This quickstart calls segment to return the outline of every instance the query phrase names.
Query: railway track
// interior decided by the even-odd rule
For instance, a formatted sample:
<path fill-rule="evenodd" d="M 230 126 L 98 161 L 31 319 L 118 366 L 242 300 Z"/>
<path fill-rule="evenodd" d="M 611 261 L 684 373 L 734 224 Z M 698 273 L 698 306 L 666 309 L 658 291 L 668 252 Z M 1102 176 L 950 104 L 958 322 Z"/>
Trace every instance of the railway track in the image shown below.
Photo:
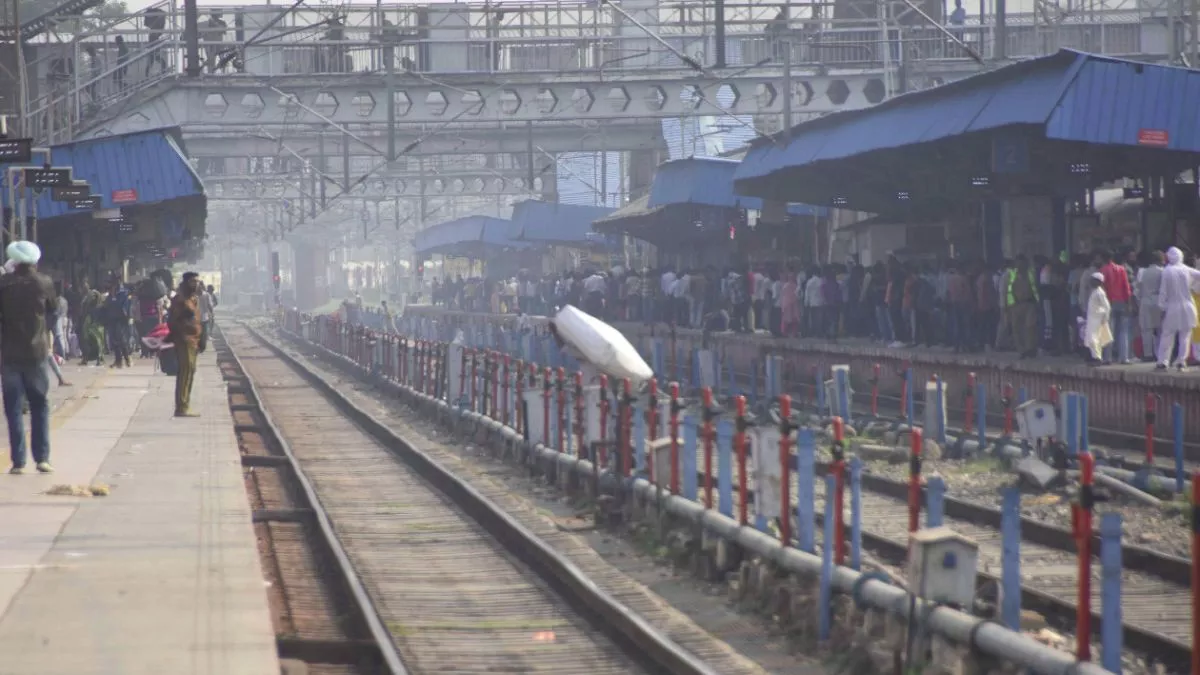
<path fill-rule="evenodd" d="M 273 353 L 242 328 L 224 324 L 222 334 L 264 416 L 317 497 L 313 510 L 329 523 L 385 632 L 383 638 L 410 672 L 539 672 L 560 674 L 663 673 L 696 675 L 720 672 L 676 644 L 596 586 L 575 567 L 469 485 L 456 478 L 434 460 L 371 419 L 333 391 L 326 391 Z"/>
<path fill-rule="evenodd" d="M 1125 547 L 1126 568 L 1122 576 L 1123 633 L 1126 647 L 1177 672 L 1185 672 L 1191 656 L 1190 641 L 1191 604 L 1188 579 L 1189 561 L 1138 547 Z M 1066 530 L 1026 519 L 1022 526 L 1023 542 L 1022 554 L 1023 606 L 1043 613 L 1058 627 L 1069 628 L 1075 617 L 1076 559 L 1072 535 Z M 890 560 L 902 560 L 907 548 L 906 518 L 900 516 L 908 489 L 905 482 L 874 474 L 863 474 L 863 541 L 868 549 Z M 984 505 L 948 498 L 945 504 L 945 524 L 976 540 L 981 545 L 980 568 L 982 581 L 996 582 L 1000 573 L 1000 512 Z M 1092 605 L 1098 618 L 1100 604 L 1100 583 L 1093 583 Z M 822 499 L 823 485 L 817 481 L 817 496 Z M 695 466 L 703 466 L 703 457 L 699 457 Z M 792 495 L 799 494 L 793 485 Z"/>

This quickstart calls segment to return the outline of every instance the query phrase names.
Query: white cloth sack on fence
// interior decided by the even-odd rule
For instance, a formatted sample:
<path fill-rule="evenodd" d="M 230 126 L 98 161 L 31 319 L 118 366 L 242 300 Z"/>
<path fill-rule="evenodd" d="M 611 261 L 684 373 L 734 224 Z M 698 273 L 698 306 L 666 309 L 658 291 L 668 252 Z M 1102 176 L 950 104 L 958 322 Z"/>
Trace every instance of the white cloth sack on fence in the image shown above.
<path fill-rule="evenodd" d="M 565 305 L 554 317 L 555 327 L 560 338 L 577 352 L 591 365 L 601 372 L 618 379 L 629 378 L 635 386 L 653 377 L 653 371 L 623 334 L 608 324 L 570 305 Z"/>

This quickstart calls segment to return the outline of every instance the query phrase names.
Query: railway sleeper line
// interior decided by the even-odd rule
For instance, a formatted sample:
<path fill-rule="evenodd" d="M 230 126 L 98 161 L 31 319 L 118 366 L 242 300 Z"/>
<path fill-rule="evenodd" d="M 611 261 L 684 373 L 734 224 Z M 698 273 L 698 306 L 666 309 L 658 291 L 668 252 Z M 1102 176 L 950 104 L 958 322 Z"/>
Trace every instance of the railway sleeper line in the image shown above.
<path fill-rule="evenodd" d="M 251 358 L 241 362 L 248 375 L 247 385 L 264 405 L 268 421 L 272 410 L 285 419 L 279 438 L 289 442 L 303 471 L 310 474 L 321 500 L 316 514 L 327 513 L 356 567 L 398 654 L 420 672 L 430 672 L 452 664 L 456 672 L 498 672 L 607 673 L 646 672 L 697 675 L 721 672 L 679 646 L 589 579 L 582 571 L 464 480 L 352 403 L 341 392 L 282 359 Z M 330 446 L 335 431 L 340 449 L 334 454 L 314 450 L 315 444 L 296 440 L 305 435 Z M 237 338 L 238 329 L 224 328 L 239 353 L 253 349 Z M 454 550 L 436 553 L 449 540 L 459 542 Z M 395 502 L 379 502 L 385 485 Z M 421 568 L 407 572 L 388 568 L 392 565 Z M 448 580 L 459 587 L 437 588 Z M 380 455 L 392 466 L 379 465 Z M 489 619 L 488 607 L 499 614 Z"/>

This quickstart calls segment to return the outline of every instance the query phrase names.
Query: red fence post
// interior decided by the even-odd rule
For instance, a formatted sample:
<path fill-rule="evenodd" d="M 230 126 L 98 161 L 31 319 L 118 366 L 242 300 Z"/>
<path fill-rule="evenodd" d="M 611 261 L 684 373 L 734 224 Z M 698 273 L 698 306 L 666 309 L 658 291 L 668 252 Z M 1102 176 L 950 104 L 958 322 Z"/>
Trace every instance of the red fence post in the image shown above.
<path fill-rule="evenodd" d="M 548 446 L 550 442 L 551 399 L 552 397 L 552 373 L 550 367 L 545 367 L 543 373 L 543 437 L 543 442 Z"/>
<path fill-rule="evenodd" d="M 712 472 L 713 438 L 713 402 L 712 391 L 710 387 L 702 388 L 703 417 L 702 438 L 703 444 L 705 481 L 704 486 L 704 501 L 706 509 L 711 509 L 713 504 L 713 476 Z"/>
<path fill-rule="evenodd" d="M 514 365 L 515 403 L 514 417 L 515 415 L 514 427 L 519 436 L 523 430 L 523 416 L 522 411 L 524 408 L 524 362 L 521 360 L 517 360 Z"/>
<path fill-rule="evenodd" d="M 496 351 L 490 351 L 490 370 L 489 375 L 491 379 L 491 384 L 490 417 L 494 420 L 498 419 L 499 399 L 499 380 L 500 354 Z"/>
<path fill-rule="evenodd" d="M 781 479 L 781 489 L 780 539 L 783 546 L 790 545 L 791 526 L 790 481 L 791 451 L 790 442 L 791 424 L 790 420 L 791 412 L 791 397 L 786 394 L 780 394 L 779 399 L 781 420 L 779 425 L 780 435 L 778 451 L 778 459 L 780 463 Z"/>
<path fill-rule="evenodd" d="M 608 463 L 608 455 L 606 446 L 607 434 L 607 426 L 609 410 L 608 389 L 608 379 L 606 375 L 601 374 L 599 378 L 599 431 L 598 456 L 599 462 L 598 466 L 602 468 L 606 468 Z"/>
<path fill-rule="evenodd" d="M 565 373 L 565 369 L 560 366 L 557 370 L 556 384 L 557 388 L 557 445 L 556 447 L 559 452 L 566 452 L 565 442 L 566 408 Z"/>
<path fill-rule="evenodd" d="M 913 393 L 909 391 L 907 373 L 909 367 L 908 362 L 904 362 L 901 368 L 897 373 L 901 380 L 901 389 L 900 408 L 899 415 L 901 419 L 905 419 L 908 408 L 908 398 Z"/>
<path fill-rule="evenodd" d="M 831 466 L 831 472 L 834 477 L 835 483 L 833 495 L 827 495 L 827 499 L 832 497 L 833 501 L 834 533 L 834 545 L 833 556 L 835 565 L 842 565 L 845 557 L 844 491 L 845 484 L 844 423 L 841 417 L 835 416 L 832 421 L 833 437 L 831 448 L 832 461 Z"/>
<path fill-rule="evenodd" d="M 745 396 L 737 396 L 735 400 L 736 408 L 735 433 L 733 438 L 734 448 L 738 465 L 738 487 L 740 496 L 739 509 L 739 522 L 743 527 L 748 523 L 747 506 L 747 465 L 745 432 L 747 425 L 745 417 L 746 409 Z"/>
<path fill-rule="evenodd" d="M 910 456 L 910 468 L 908 499 L 908 529 L 909 533 L 916 532 L 919 528 L 922 495 L 921 490 L 921 458 L 923 443 L 923 436 L 921 428 L 913 428 L 910 432 L 911 443 Z"/>
<path fill-rule="evenodd" d="M 502 423 L 505 427 L 509 425 L 509 415 L 510 363 L 511 356 L 505 354 L 503 358 L 502 379 L 502 400 L 501 411 Z"/>
<path fill-rule="evenodd" d="M 622 475 L 627 478 L 632 475 L 632 423 L 633 405 L 635 401 L 632 392 L 632 385 L 629 378 L 623 378 L 623 403 L 621 417 L 621 455 Z"/>
<path fill-rule="evenodd" d="M 574 377 L 575 401 L 574 405 L 575 413 L 575 420 L 574 429 L 576 437 L 576 457 L 582 457 L 585 455 L 586 449 L 585 439 L 586 429 L 584 415 L 585 408 L 584 403 L 583 377 L 581 372 L 577 372 Z"/>
<path fill-rule="evenodd" d="M 1093 485 L 1094 477 L 1094 460 L 1090 452 L 1079 452 L 1078 459 L 1080 470 L 1080 494 L 1075 521 L 1075 534 L 1078 554 L 1076 638 L 1077 642 L 1076 658 L 1081 661 L 1090 661 L 1091 618 L 1091 579 L 1092 519 L 1094 503 Z"/>
<path fill-rule="evenodd" d="M 670 494 L 678 494 L 680 477 L 678 436 L 679 430 L 679 414 L 681 407 L 679 396 L 679 384 L 673 381 L 670 385 L 670 420 L 669 424 L 670 442 Z"/>

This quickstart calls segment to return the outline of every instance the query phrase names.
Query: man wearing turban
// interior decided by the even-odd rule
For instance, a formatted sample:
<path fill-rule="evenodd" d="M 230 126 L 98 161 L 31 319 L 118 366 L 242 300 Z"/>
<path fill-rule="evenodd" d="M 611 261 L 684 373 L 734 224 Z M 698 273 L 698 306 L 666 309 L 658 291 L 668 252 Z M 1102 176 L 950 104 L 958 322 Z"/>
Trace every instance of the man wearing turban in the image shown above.
<path fill-rule="evenodd" d="M 18 241 L 10 244 L 6 250 L 8 260 L 13 263 L 12 272 L 0 277 L 0 381 L 8 430 L 12 463 L 11 474 L 25 473 L 26 449 L 23 409 L 27 401 L 31 419 L 31 451 L 38 472 L 49 473 L 54 470 L 49 462 L 49 424 L 50 412 L 48 400 L 49 378 L 45 366 L 51 347 L 45 317 L 57 309 L 57 299 L 52 280 L 35 270 L 42 252 L 34 242 Z"/>

